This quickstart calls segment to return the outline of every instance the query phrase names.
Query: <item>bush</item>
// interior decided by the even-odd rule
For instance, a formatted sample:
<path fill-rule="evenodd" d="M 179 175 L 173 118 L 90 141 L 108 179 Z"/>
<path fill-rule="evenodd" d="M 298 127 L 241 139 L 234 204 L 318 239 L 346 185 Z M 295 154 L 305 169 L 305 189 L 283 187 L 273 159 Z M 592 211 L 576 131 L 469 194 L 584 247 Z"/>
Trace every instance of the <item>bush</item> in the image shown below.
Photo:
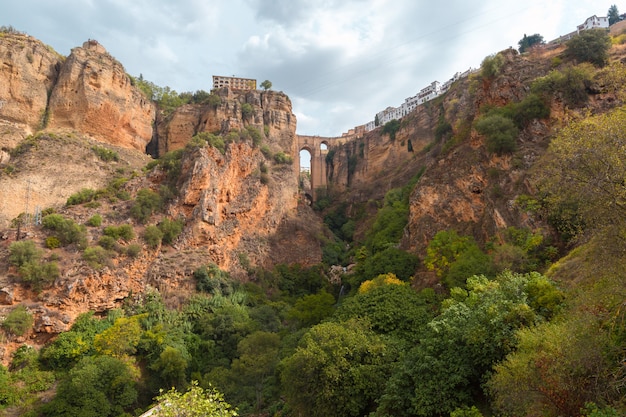
<path fill-rule="evenodd" d="M 119 156 L 116 152 L 101 146 L 95 146 L 91 148 L 95 153 L 101 160 L 106 162 L 113 161 L 119 161 Z"/>
<path fill-rule="evenodd" d="M 247 126 L 246 129 L 250 136 L 252 140 L 252 142 L 255 147 L 260 145 L 263 141 L 263 137 L 259 130 L 255 128 L 252 126 Z"/>
<path fill-rule="evenodd" d="M 29 262 L 20 267 L 19 272 L 21 281 L 31 286 L 36 292 L 40 292 L 45 287 L 52 283 L 59 275 L 59 270 L 57 264 L 54 262 L 43 263 L 37 262 Z"/>
<path fill-rule="evenodd" d="M 293 158 L 289 155 L 282 151 L 280 151 L 274 155 L 274 161 L 279 164 L 292 164 L 293 162 Z"/>
<path fill-rule="evenodd" d="M 162 233 L 162 241 L 167 244 L 171 244 L 178 236 L 182 232 L 184 224 L 184 219 L 178 219 L 173 221 L 166 218 L 161 221 L 158 226 L 159 229 Z"/>
<path fill-rule="evenodd" d="M 150 247 L 154 249 L 160 245 L 163 237 L 163 232 L 155 225 L 148 225 L 144 231 L 143 238 L 146 243 Z"/>
<path fill-rule="evenodd" d="M 9 247 L 9 260 L 10 264 L 19 267 L 31 262 L 35 262 L 39 260 L 42 254 L 40 249 L 36 247 L 34 241 L 30 240 L 25 240 L 23 241 L 17 241 L 12 243 Z"/>
<path fill-rule="evenodd" d="M 395 119 L 386 123 L 383 127 L 382 133 L 385 134 L 389 134 L 391 140 L 393 141 L 395 140 L 395 136 L 397 132 L 400 128 L 400 121 L 396 119 Z"/>
<path fill-rule="evenodd" d="M 87 247 L 83 253 L 83 258 L 89 265 L 95 269 L 99 269 L 109 264 L 112 254 L 109 250 L 99 246 L 94 247 Z"/>
<path fill-rule="evenodd" d="M 580 62 L 588 62 L 596 66 L 603 67 L 608 61 L 608 52 L 611 46 L 611 39 L 603 29 L 595 29 L 593 30 L 587 30 L 583 31 L 577 36 L 568 41 L 566 45 L 565 56 Z"/>
<path fill-rule="evenodd" d="M 516 139 L 519 133 L 517 128 L 512 120 L 506 117 L 499 115 L 482 116 L 476 123 L 475 127 L 478 132 L 486 137 L 486 147 L 489 152 L 498 154 L 511 153 L 516 149 Z"/>
<path fill-rule="evenodd" d="M 67 200 L 66 205 L 68 206 L 81 204 L 89 202 L 94 199 L 96 195 L 96 191 L 92 189 L 85 188 L 76 193 L 72 194 Z"/>
<path fill-rule="evenodd" d="M 243 103 L 241 107 L 241 110 L 243 118 L 246 119 L 252 115 L 254 110 L 251 104 L 247 103 Z"/>
<path fill-rule="evenodd" d="M 569 67 L 561 71 L 553 70 L 548 75 L 538 78 L 532 83 L 531 90 L 537 94 L 546 95 L 555 95 L 557 94 L 561 96 L 565 104 L 572 106 L 586 103 L 588 99 L 588 95 L 587 91 L 590 89 L 595 71 L 591 65 L 587 64 L 582 64 L 573 67 Z"/>
<path fill-rule="evenodd" d="M 57 237 L 51 236 L 49 237 L 47 237 L 45 241 L 45 246 L 49 249 L 55 249 L 60 247 L 61 246 L 61 242 L 60 241 Z"/>
<path fill-rule="evenodd" d="M 159 194 L 149 189 L 140 189 L 138 192 L 134 203 L 131 208 L 130 213 L 133 218 L 142 223 L 146 222 L 150 216 L 161 209 L 162 205 L 162 199 Z"/>
<path fill-rule="evenodd" d="M 117 250 L 118 244 L 117 240 L 113 237 L 112 236 L 104 235 L 98 240 L 98 245 L 106 249 L 111 250 Z"/>
<path fill-rule="evenodd" d="M 228 273 L 222 270 L 215 264 L 212 263 L 207 266 L 203 266 L 194 271 L 193 275 L 196 281 L 196 288 L 198 291 L 205 292 L 215 295 L 229 295 L 232 291 L 232 287 L 230 281 L 230 277 Z"/>
<path fill-rule="evenodd" d="M 128 257 L 135 258 L 141 253 L 142 247 L 141 245 L 137 244 L 131 244 L 126 247 L 126 251 L 125 252 Z"/>
<path fill-rule="evenodd" d="M 102 216 L 98 214 L 96 214 L 89 218 L 86 224 L 89 226 L 95 227 L 99 227 L 102 223 Z"/>
<path fill-rule="evenodd" d="M 132 226 L 128 224 L 117 226 L 108 226 L 104 228 L 103 232 L 105 236 L 108 236 L 116 240 L 122 239 L 127 242 L 135 238 L 135 235 Z"/>
<path fill-rule="evenodd" d="M 64 246 L 74 243 L 83 248 L 86 244 L 86 229 L 84 225 L 79 225 L 70 219 L 66 219 L 62 216 L 58 214 L 51 214 L 43 217 L 42 222 L 43 227 L 55 231 L 55 235 Z"/>
<path fill-rule="evenodd" d="M 499 53 L 494 55 L 490 55 L 484 58 L 481 64 L 481 71 L 480 73 L 483 78 L 488 79 L 494 78 L 495 76 L 499 74 L 501 69 L 505 62 L 504 57 L 502 54 Z"/>
<path fill-rule="evenodd" d="M 21 336 L 25 334 L 32 326 L 34 322 L 33 316 L 28 312 L 27 308 L 23 305 L 19 305 L 9 313 L 3 322 L 2 321 L 2 326 L 7 332 L 16 336 Z"/>

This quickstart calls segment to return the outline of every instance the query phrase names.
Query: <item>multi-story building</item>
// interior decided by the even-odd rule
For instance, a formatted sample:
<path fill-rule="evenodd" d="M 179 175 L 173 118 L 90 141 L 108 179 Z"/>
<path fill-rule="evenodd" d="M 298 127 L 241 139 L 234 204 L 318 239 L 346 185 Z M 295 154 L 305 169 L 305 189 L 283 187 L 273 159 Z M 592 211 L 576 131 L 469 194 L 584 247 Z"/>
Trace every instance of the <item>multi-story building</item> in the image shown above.
<path fill-rule="evenodd" d="M 577 26 L 578 32 L 591 29 L 596 29 L 601 28 L 608 29 L 609 27 L 608 16 L 599 16 L 593 15 L 585 20 L 583 24 Z"/>
<path fill-rule="evenodd" d="M 236 90 L 256 90 L 256 79 L 252 79 L 236 77 L 218 76 L 213 75 L 213 88 L 218 88 L 227 87 Z"/>

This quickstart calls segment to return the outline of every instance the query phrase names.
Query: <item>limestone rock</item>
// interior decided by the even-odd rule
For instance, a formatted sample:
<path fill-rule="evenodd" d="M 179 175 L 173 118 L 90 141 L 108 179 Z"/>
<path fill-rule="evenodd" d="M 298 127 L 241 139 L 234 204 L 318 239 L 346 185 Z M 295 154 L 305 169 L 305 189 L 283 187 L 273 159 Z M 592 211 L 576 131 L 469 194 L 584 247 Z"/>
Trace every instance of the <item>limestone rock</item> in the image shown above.
<path fill-rule="evenodd" d="M 93 45 L 93 41 L 86 43 L 85 47 L 74 48 L 61 67 L 58 80 L 52 92 L 49 105 L 49 120 L 48 127 L 52 129 L 67 128 L 90 135 L 98 140 L 122 147 L 144 151 L 152 138 L 152 127 L 155 115 L 154 105 L 137 89 L 133 86 L 122 65 L 97 44 Z"/>

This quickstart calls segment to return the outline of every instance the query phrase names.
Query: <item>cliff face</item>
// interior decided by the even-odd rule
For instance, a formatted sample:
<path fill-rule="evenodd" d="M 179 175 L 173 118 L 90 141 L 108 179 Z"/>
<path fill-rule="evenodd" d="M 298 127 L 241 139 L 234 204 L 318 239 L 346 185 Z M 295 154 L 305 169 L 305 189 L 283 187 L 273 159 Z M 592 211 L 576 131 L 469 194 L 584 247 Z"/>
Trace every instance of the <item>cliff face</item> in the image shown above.
<path fill-rule="evenodd" d="M 140 91 L 133 87 L 122 65 L 113 58 L 95 41 L 88 41 L 80 48 L 74 48 L 61 68 L 58 80 L 51 94 L 49 106 L 49 120 L 48 127 L 52 129 L 67 128 L 87 134 L 111 144 L 143 151 L 152 138 L 152 127 L 155 115 L 155 109 L 152 103 L 147 100 Z"/>
<path fill-rule="evenodd" d="M 294 141 L 296 125 L 296 119 L 292 112 L 292 107 L 289 98 L 282 93 L 271 91 L 259 91 L 237 92 L 224 88 L 214 92 L 220 99 L 220 104 L 216 106 L 206 105 L 194 105 L 190 104 L 179 107 L 169 116 L 158 121 L 156 135 L 158 154 L 162 155 L 166 152 L 182 148 L 188 143 L 191 137 L 201 132 L 207 132 L 217 134 L 227 134 L 232 131 L 241 131 L 247 126 L 253 127 L 269 137 L 273 138 L 273 144 L 290 153 L 296 150 Z M 244 116 L 242 110 L 244 103 L 251 106 L 252 112 Z"/>
<path fill-rule="evenodd" d="M 2 34 L 0 38 L 0 127 L 2 131 L 0 138 L 0 147 L 7 149 L 13 148 L 21 139 L 40 128 L 44 120 L 49 95 L 57 79 L 62 62 L 62 58 L 39 41 L 27 35 Z"/>
<path fill-rule="evenodd" d="M 50 130 L 69 130 L 89 135 L 102 142 L 118 146 L 144 151 L 152 136 L 155 108 L 131 83 L 122 65 L 109 55 L 103 47 L 94 41 L 85 42 L 81 48 L 74 48 L 68 58 L 64 58 L 39 41 L 27 35 L 3 33 L 0 42 L 0 124 L 3 128 L 0 138 L 0 147 L 10 151 L 23 138 L 42 128 Z"/>

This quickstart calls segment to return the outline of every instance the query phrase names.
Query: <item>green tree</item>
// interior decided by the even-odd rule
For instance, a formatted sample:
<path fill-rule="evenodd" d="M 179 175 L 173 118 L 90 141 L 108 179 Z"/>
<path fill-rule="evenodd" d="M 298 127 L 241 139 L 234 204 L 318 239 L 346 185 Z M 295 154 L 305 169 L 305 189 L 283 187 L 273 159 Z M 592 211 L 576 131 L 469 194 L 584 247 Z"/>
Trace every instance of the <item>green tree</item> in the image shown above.
<path fill-rule="evenodd" d="M 528 37 L 525 33 L 524 36 L 518 43 L 519 47 L 519 52 L 522 53 L 526 52 L 529 48 L 535 45 L 540 45 L 545 44 L 544 37 L 539 34 L 534 34 Z"/>
<path fill-rule="evenodd" d="M 253 115 L 254 109 L 251 104 L 247 103 L 243 103 L 241 106 L 242 117 L 245 119 L 246 119 Z"/>
<path fill-rule="evenodd" d="M 287 313 L 288 318 L 296 320 L 301 327 L 309 327 L 319 323 L 325 318 L 330 316 L 334 310 L 335 298 L 324 290 L 316 294 L 306 295 L 296 301 L 293 307 Z"/>
<path fill-rule="evenodd" d="M 540 191 L 546 196 L 545 201 L 553 212 L 565 205 L 575 207 L 576 213 L 582 219 L 586 232 L 602 230 L 605 236 L 616 236 L 624 232 L 626 213 L 626 189 L 623 182 L 626 177 L 626 160 L 622 157 L 626 151 L 626 112 L 621 108 L 605 114 L 588 117 L 582 120 L 568 124 L 551 143 L 537 177 Z"/>
<path fill-rule="evenodd" d="M 493 114 L 495 115 L 487 115 L 480 118 L 475 122 L 475 127 L 477 131 L 486 138 L 486 147 L 489 152 L 499 154 L 503 154 L 512 153 L 517 148 L 516 140 L 519 133 L 518 129 L 512 120 L 501 115 Z"/>
<path fill-rule="evenodd" d="M 9 261 L 13 266 L 20 267 L 28 263 L 40 261 L 39 260 L 42 254 L 42 250 L 36 247 L 35 242 L 31 240 L 25 240 L 21 241 L 17 241 L 10 244 L 9 249 Z"/>
<path fill-rule="evenodd" d="M 613 25 L 613 24 L 618 22 L 621 20 L 617 5 L 611 5 L 609 9 L 607 14 L 609 25 Z"/>
<path fill-rule="evenodd" d="M 585 313 L 584 317 L 576 316 L 557 322 L 545 323 L 536 327 L 523 329 L 518 332 L 519 344 L 517 350 L 494 368 L 494 373 L 487 385 L 493 397 L 496 410 L 511 415 L 580 415 L 581 410 L 587 402 L 619 397 L 612 387 L 609 368 L 613 365 L 606 354 L 610 336 L 597 319 Z"/>
<path fill-rule="evenodd" d="M 231 366 L 231 371 L 236 384 L 237 397 L 252 404 L 254 410 L 258 412 L 272 398 L 268 388 L 276 385 L 275 374 L 280 358 L 280 338 L 277 334 L 261 331 L 257 331 L 243 338 L 237 346 L 238 358 L 234 359 Z"/>
<path fill-rule="evenodd" d="M 10 334 L 18 336 L 22 336 L 33 327 L 34 320 L 32 315 L 23 304 L 21 304 L 15 308 L 6 316 L 2 322 L 2 327 Z"/>
<path fill-rule="evenodd" d="M 294 354 L 284 359 L 282 363 L 281 379 L 283 386 L 283 392 L 289 406 L 302 415 L 317 417 L 362 416 L 373 410 L 374 402 L 379 396 L 390 371 L 390 364 L 397 355 L 382 338 L 355 321 L 344 323 L 323 323 L 313 327 L 304 335 Z"/>
<path fill-rule="evenodd" d="M 117 357 L 121 357 L 134 353 L 139 342 L 143 331 L 140 324 L 140 320 L 143 316 L 134 316 L 130 317 L 122 317 L 117 319 L 112 326 L 108 328 L 101 333 L 95 336 L 93 343 L 96 352 L 106 355 Z"/>
<path fill-rule="evenodd" d="M 131 410 L 137 399 L 136 383 L 131 368 L 122 360 L 108 356 L 100 356 L 88 357 L 82 359 L 69 373 L 66 379 L 59 384 L 55 398 L 41 408 L 42 415 L 54 417 L 117 417 Z"/>
<path fill-rule="evenodd" d="M 592 29 L 583 31 L 578 35 L 569 40 L 566 45 L 565 56 L 578 62 L 589 62 L 596 66 L 601 67 L 605 65 L 608 61 L 608 52 L 611 46 L 611 40 L 605 30 L 599 29 Z"/>
<path fill-rule="evenodd" d="M 156 417 L 234 417 L 238 415 L 237 411 L 230 406 L 224 399 L 222 394 L 212 388 L 206 390 L 198 386 L 197 381 L 192 381 L 190 388 L 183 394 L 173 389 L 156 397 L 157 404 L 154 408 L 155 410 L 153 414 Z"/>
<path fill-rule="evenodd" d="M 516 344 L 515 334 L 518 329 L 536 324 L 545 320 L 543 315 L 532 309 L 528 289 L 530 282 L 547 279 L 536 273 L 523 275 L 519 274 L 505 273 L 492 280 L 479 276 L 468 278 L 467 291 L 458 288 L 451 290 L 451 297 L 443 302 L 441 314 L 428 323 L 420 343 L 410 350 L 391 379 L 380 402 L 382 415 L 407 416 L 420 416 L 439 415 L 452 412 L 458 407 L 474 403 L 483 396 L 480 387 L 493 365 L 502 360 L 512 351 Z"/>
<path fill-rule="evenodd" d="M 160 210 L 162 207 L 163 202 L 161 196 L 157 193 L 149 189 L 142 189 L 138 191 L 135 201 L 131 207 L 130 212 L 131 216 L 139 222 L 144 223 L 148 220 L 150 216 Z"/>
<path fill-rule="evenodd" d="M 352 319 L 366 319 L 374 332 L 383 335 L 389 335 L 401 340 L 409 342 L 416 342 L 419 338 L 423 328 L 433 317 L 433 304 L 425 297 L 406 284 L 401 285 L 389 284 L 373 288 L 366 292 L 345 299 L 333 316 L 332 321 L 346 322 Z"/>
<path fill-rule="evenodd" d="M 268 80 L 266 80 L 262 82 L 260 86 L 265 90 L 267 91 L 267 90 L 271 89 L 272 85 L 272 83 Z"/>

